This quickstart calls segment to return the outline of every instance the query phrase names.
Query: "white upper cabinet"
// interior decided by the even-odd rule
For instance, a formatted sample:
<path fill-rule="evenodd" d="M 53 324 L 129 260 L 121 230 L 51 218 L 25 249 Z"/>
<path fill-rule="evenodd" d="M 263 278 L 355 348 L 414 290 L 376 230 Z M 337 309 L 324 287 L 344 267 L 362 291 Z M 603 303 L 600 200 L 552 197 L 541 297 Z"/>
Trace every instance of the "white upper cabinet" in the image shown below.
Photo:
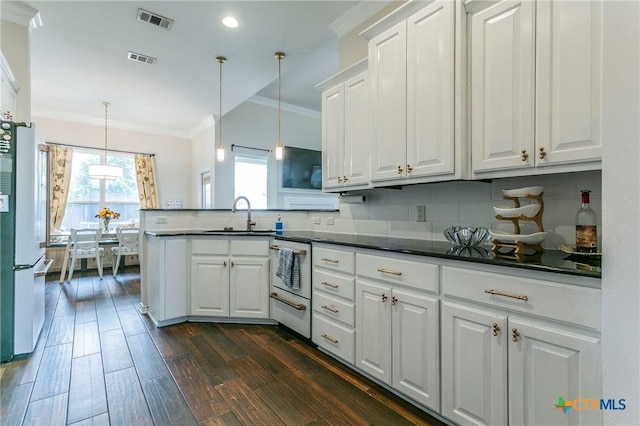
<path fill-rule="evenodd" d="M 15 118 L 16 112 L 17 94 L 20 88 L 19 87 L 12 71 L 6 59 L 0 50 L 0 113 L 4 114 L 5 112 L 9 112 Z"/>
<path fill-rule="evenodd" d="M 371 114 L 371 180 L 375 186 L 381 186 L 460 178 L 463 150 L 458 148 L 460 155 L 456 162 L 455 115 L 455 48 L 456 44 L 455 13 L 459 3 L 446 0 L 437 0 L 416 11 L 417 3 L 409 3 L 384 20 L 365 31 L 362 35 L 369 39 L 370 94 Z"/>
<path fill-rule="evenodd" d="M 324 82 L 316 86 L 322 90 L 323 190 L 361 189 L 369 186 L 369 158 L 367 154 L 369 150 L 368 97 L 368 81 L 365 60 Z"/>
<path fill-rule="evenodd" d="M 476 177 L 503 176 L 596 169 L 601 167 L 600 103 L 601 83 L 601 2 L 535 1 L 518 1 L 504 0 L 481 10 L 482 2 L 467 2 L 469 33 L 471 101 L 470 107 L 471 125 L 472 167 Z"/>
<path fill-rule="evenodd" d="M 533 128 L 534 112 L 533 108 L 534 96 L 534 2 L 504 1 L 471 16 L 471 118 L 473 171 L 478 171 L 530 166 L 533 162 L 534 139 Z"/>

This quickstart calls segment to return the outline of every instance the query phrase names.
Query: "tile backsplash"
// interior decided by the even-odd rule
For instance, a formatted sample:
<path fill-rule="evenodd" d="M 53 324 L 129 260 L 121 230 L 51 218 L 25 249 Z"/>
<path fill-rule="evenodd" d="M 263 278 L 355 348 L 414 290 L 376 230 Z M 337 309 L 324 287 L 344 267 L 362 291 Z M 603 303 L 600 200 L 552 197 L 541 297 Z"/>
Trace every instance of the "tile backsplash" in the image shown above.
<path fill-rule="evenodd" d="M 376 189 L 358 192 L 367 195 L 367 202 L 360 204 L 340 203 L 340 214 L 333 225 L 313 225 L 313 228 L 326 231 L 425 239 L 444 240 L 443 231 L 450 226 L 458 225 L 481 226 L 513 232 L 513 225 L 507 221 L 499 221 L 494 218 L 493 205 L 512 206 L 512 202 L 502 199 L 502 190 L 532 186 L 544 186 L 544 202 L 543 227 L 550 232 L 542 246 L 556 249 L 561 243 L 575 244 L 575 215 L 580 206 L 580 189 L 591 189 L 591 205 L 597 215 L 600 231 L 602 190 L 600 171 L 495 179 L 490 182 L 470 181 L 460 181 L 408 186 L 398 189 Z M 417 222 L 417 206 L 425 206 L 427 221 Z M 521 222 L 522 233 L 535 232 L 535 224 L 528 222 Z"/>

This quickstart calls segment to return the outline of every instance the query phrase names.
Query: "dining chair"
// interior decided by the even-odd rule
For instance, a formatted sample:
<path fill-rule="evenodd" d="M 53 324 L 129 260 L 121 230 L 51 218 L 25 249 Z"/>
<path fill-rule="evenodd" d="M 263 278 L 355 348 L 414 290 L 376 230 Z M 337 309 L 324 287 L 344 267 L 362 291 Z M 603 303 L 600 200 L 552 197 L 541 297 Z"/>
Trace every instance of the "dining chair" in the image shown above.
<path fill-rule="evenodd" d="M 77 259 L 88 258 L 95 258 L 96 264 L 100 278 L 103 278 L 103 271 L 102 258 L 104 255 L 104 248 L 98 246 L 102 235 L 102 234 L 100 229 L 85 228 L 83 229 L 71 229 L 71 245 L 68 252 L 69 264 L 69 271 L 68 280 L 71 281 L 75 265 Z"/>
<path fill-rule="evenodd" d="M 121 257 L 128 255 L 137 255 L 139 252 L 139 228 L 116 228 L 116 234 L 118 241 L 118 247 L 111 247 L 112 255 L 112 266 L 113 276 L 116 276 Z"/>

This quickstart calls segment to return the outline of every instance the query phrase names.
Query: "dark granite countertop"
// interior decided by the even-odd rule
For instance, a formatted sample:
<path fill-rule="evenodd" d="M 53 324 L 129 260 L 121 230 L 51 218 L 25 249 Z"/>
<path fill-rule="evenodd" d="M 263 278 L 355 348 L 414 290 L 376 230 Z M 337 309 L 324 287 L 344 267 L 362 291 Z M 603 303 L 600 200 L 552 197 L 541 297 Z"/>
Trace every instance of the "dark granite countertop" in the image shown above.
<path fill-rule="evenodd" d="M 416 255 L 426 256 L 491 265 L 495 265 L 595 278 L 601 278 L 600 256 L 579 256 L 568 254 L 559 250 L 544 250 L 542 254 L 537 256 L 524 256 L 517 258 L 499 255 L 492 251 L 490 246 L 479 246 L 468 248 L 454 247 L 449 242 L 413 239 L 373 236 L 315 232 L 311 231 L 290 231 L 277 235 L 270 232 L 262 232 L 250 233 L 234 231 L 226 233 L 222 232 L 218 233 L 193 230 L 191 231 L 169 231 L 145 232 L 149 235 L 163 237 L 186 235 L 271 236 L 281 240 L 306 243 L 325 243 Z"/>

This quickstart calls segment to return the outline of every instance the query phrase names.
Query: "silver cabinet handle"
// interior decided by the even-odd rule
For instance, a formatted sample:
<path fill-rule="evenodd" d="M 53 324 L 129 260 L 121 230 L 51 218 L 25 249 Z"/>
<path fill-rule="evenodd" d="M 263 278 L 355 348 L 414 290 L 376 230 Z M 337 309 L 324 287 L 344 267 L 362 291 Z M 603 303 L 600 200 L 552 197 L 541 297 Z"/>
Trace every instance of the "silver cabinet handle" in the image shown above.
<path fill-rule="evenodd" d="M 339 264 L 339 260 L 327 258 L 323 258 L 320 260 L 324 261 L 337 264 L 338 262 Z"/>
<path fill-rule="evenodd" d="M 321 283 L 321 284 L 335 289 L 339 288 L 339 285 L 334 284 L 324 281 L 322 282 Z"/>
<path fill-rule="evenodd" d="M 325 333 L 324 333 L 320 336 L 334 344 L 336 344 L 340 341 L 338 339 L 332 338 Z"/>

